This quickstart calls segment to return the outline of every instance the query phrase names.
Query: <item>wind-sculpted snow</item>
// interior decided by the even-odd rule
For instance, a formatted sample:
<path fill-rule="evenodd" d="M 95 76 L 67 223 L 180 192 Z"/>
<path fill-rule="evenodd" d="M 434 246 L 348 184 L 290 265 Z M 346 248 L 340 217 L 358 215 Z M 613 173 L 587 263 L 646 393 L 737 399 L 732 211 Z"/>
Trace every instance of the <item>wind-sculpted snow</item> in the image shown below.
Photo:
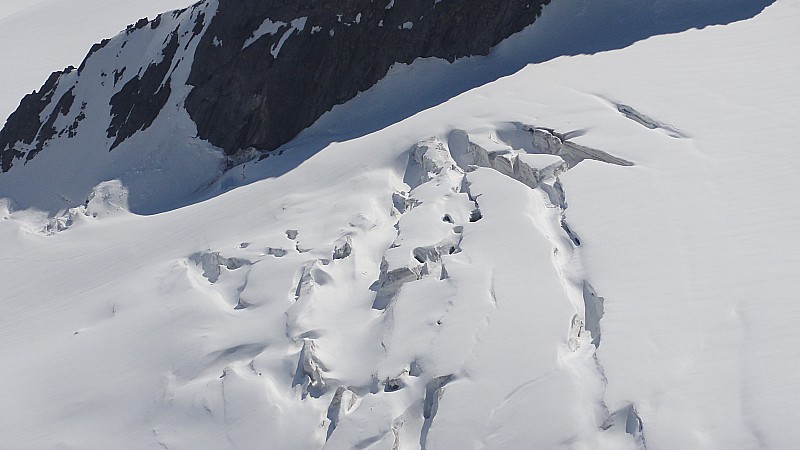
<path fill-rule="evenodd" d="M 516 398 L 538 392 L 557 393 L 599 409 L 602 398 L 577 398 L 578 392 L 592 391 L 602 383 L 590 356 L 595 329 L 581 325 L 592 317 L 564 286 L 560 266 L 551 263 L 551 249 L 568 254 L 575 250 L 561 226 L 563 207 L 550 205 L 540 186 L 552 182 L 567 166 L 544 155 L 509 149 L 514 158 L 497 170 L 457 164 L 467 155 L 494 162 L 501 156 L 483 149 L 464 132 L 454 132 L 470 145 L 454 149 L 440 138 L 423 139 L 404 154 L 403 168 L 385 168 L 368 177 L 373 189 L 331 202 L 325 183 L 295 199 L 274 200 L 284 212 L 232 243 L 226 238 L 171 262 L 165 260 L 142 273 L 159 272 L 157 292 L 197 312 L 201 321 L 225 322 L 228 331 L 196 331 L 172 344 L 180 347 L 206 341 L 165 377 L 151 434 L 137 437 L 166 445 L 211 445 L 215 431 L 232 427 L 243 431 L 231 442 L 247 446 L 275 440 L 291 447 L 361 448 L 381 443 L 396 448 L 412 447 L 435 448 L 452 441 L 464 446 L 481 437 L 489 447 L 498 436 L 492 427 L 505 427 L 503 417 L 524 406 Z M 324 204 L 333 211 L 349 211 L 348 216 L 332 215 L 333 222 L 292 224 L 308 207 L 318 210 Z M 539 348 L 525 357 L 506 347 L 505 329 L 522 329 L 529 319 L 541 324 L 515 338 L 519 347 Z M 536 261 L 528 275 L 538 287 L 532 304 L 513 268 L 523 260 Z M 619 428 L 607 413 L 598 424 L 580 423 L 579 427 L 612 436 Z M 452 407 L 470 412 L 463 418 L 477 434 L 454 434 Z M 136 304 L 124 296 L 113 300 L 111 320 L 123 316 Z M 514 178 L 516 164 L 539 177 L 536 186 L 526 186 Z M 512 226 L 528 237 L 520 240 L 513 236 L 497 240 L 498 225 Z M 565 384 L 554 373 L 575 370 L 585 375 Z M 100 230 L 88 224 L 64 230 L 61 236 Z M 207 431 L 189 438 L 189 419 Z M 124 216 L 100 219 L 117 226 L 132 218 Z M 293 420 L 291 425 L 275 420 L 277 408 Z M 271 426 L 250 428 L 247 415 Z M 580 323 L 576 336 L 568 336 L 570 321 Z M 91 336 L 91 329 L 81 329 L 72 336 Z M 380 203 L 371 193 L 383 184 Z M 529 414 L 551 414 L 552 405 Z M 504 435 L 526 431 L 512 426 Z M 531 312 L 545 313 L 538 321 Z M 542 442 L 556 442 L 555 434 Z M 195 240 L 181 239 L 187 247 Z M 607 421 L 606 432 L 597 428 Z M 473 400 L 472 392 L 484 393 Z"/>
<path fill-rule="evenodd" d="M 750 21 L 654 38 L 619 51 L 540 63 L 376 131 L 354 136 L 326 134 L 333 119 L 358 118 L 364 101 L 383 92 L 380 87 L 335 110 L 291 144 L 259 161 L 243 158 L 199 192 L 195 203 L 146 217 L 132 213 L 138 194 L 125 179 L 92 180 L 86 192 L 62 192 L 74 205 L 55 215 L 28 208 L 24 201 L 0 198 L 0 337 L 0 377 L 7 388 L 0 414 L 0 434 L 9 448 L 387 448 L 791 448 L 797 440 L 793 425 L 800 417 L 790 394 L 798 390 L 795 327 L 800 311 L 791 294 L 800 262 L 795 141 L 798 66 L 775 41 L 798 45 L 797 8 L 781 0 Z M 112 156 L 161 126 L 158 120 L 108 154 Z M 142 160 L 131 172 L 163 168 L 159 161 Z M 155 30 L 145 26 L 129 34 L 154 33 L 170 21 L 166 16 Z M 29 169 L 46 160 L 44 150 L 22 168 Z M 113 51 L 114 40 L 96 52 Z M 126 70 L 119 84 L 135 77 Z"/>

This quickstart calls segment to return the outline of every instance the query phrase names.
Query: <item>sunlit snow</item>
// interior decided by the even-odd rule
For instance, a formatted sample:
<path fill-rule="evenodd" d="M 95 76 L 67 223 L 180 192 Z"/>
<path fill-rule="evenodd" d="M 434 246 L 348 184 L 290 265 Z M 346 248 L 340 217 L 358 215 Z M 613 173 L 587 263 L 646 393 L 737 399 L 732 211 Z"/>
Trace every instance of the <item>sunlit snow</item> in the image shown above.
<path fill-rule="evenodd" d="M 667 1 L 629 7 L 617 30 L 587 31 L 607 22 L 597 1 L 555 0 L 533 27 L 501 44 L 491 56 L 448 63 L 430 59 L 396 67 L 376 87 L 332 111 L 280 150 L 218 175 L 214 149 L 199 140 L 184 144 L 163 167 L 193 166 L 174 174 L 183 192 L 142 196 L 143 177 L 130 185 L 109 175 L 116 154 L 75 147 L 74 157 L 44 152 L 30 164 L 0 175 L 0 375 L 4 388 L 0 433 L 7 448 L 298 448 L 450 449 L 587 448 L 791 448 L 797 444 L 800 303 L 793 296 L 800 267 L 800 161 L 796 140 L 800 71 L 800 4 L 779 0 L 762 11 L 751 3 L 693 2 L 696 22 L 683 23 L 664 12 Z M 0 75 L 18 100 L 23 78 L 34 88 L 46 78 L 38 44 L 12 45 L 5 25 L 37 8 L 45 24 L 60 18 L 57 3 L 46 0 L 36 6 L 0 9 L 0 52 L 26 55 Z M 47 193 L 48 178 L 36 175 L 24 203 L 13 199 L 8 174 L 38 174 L 36 166 L 84 177 L 84 199 L 52 215 L 30 206 Z M 125 22 L 157 11 L 163 3 L 143 2 Z M 87 47 L 76 39 L 65 64 L 78 64 Z M 159 168 L 144 148 L 141 172 Z M 55 31 L 41 35 L 41 43 L 60 39 Z M 611 12 L 633 2 L 608 1 Z M 2 112 L 16 107 L 2 96 Z M 176 109 L 176 123 L 189 120 Z M 89 41 L 101 37 L 80 29 Z M 570 39 L 562 35 L 581 24 Z"/>

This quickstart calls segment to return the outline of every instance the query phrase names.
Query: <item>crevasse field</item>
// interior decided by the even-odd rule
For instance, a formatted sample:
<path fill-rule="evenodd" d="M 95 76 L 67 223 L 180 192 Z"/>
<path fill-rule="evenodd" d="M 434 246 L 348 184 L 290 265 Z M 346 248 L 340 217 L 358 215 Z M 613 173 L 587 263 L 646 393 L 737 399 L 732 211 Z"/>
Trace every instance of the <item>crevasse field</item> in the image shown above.
<path fill-rule="evenodd" d="M 796 295 L 800 269 L 800 164 L 797 129 L 800 118 L 800 2 L 701 1 L 555 0 L 532 27 L 502 43 L 489 55 L 448 63 L 430 59 L 396 67 L 377 86 L 333 110 L 278 152 L 201 180 L 203 188 L 166 206 L 158 194 L 182 187 L 161 184 L 145 197 L 118 179 L 100 177 L 106 156 L 87 148 L 74 158 L 45 151 L 16 175 L 0 174 L 0 447 L 43 449 L 368 449 L 587 449 L 794 448 L 800 438 L 800 336 L 800 304 Z M 112 35 L 140 17 L 188 5 L 188 1 L 13 0 L 0 5 L 0 115 L 7 117 L 25 93 L 37 88 L 52 70 L 78 64 L 93 42 Z M 92 185 L 82 206 L 44 212 L 28 205 L 67 171 L 77 185 Z M 167 167 L 145 161 L 119 171 L 181 170 L 180 160 Z"/>

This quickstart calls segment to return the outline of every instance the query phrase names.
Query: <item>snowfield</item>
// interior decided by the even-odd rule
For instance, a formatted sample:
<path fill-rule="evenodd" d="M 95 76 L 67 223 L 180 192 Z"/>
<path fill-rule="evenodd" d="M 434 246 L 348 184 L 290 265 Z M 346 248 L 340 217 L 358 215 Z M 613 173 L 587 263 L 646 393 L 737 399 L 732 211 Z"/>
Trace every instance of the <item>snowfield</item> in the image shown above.
<path fill-rule="evenodd" d="M 800 161 L 797 140 L 800 69 L 800 2 L 779 0 L 760 11 L 752 3 L 682 2 L 698 14 L 683 24 L 663 1 L 634 6 L 622 1 L 557 0 L 529 30 L 502 43 L 490 56 L 447 63 L 430 59 L 395 67 L 379 85 L 333 110 L 281 150 L 195 182 L 206 186 L 170 206 L 158 201 L 130 208 L 130 188 L 116 179 L 93 179 L 85 202 L 54 215 L 18 204 L 8 174 L 0 174 L 0 373 L 3 384 L 0 433 L 7 448 L 78 449 L 141 448 L 409 449 L 634 448 L 792 448 L 797 443 L 800 304 L 794 295 L 800 267 Z M 58 20 L 58 1 L 0 9 L 0 37 L 40 8 Z M 3 85 L 46 78 L 48 69 L 22 59 L 21 68 L 0 74 Z M 609 17 L 598 12 L 628 11 L 601 43 L 594 33 Z M 164 5 L 151 0 L 118 15 L 125 23 Z M 89 148 L 75 164 L 89 177 L 102 173 Z M 53 168 L 69 159 L 43 152 L 32 162 Z M 565 43 L 558 32 L 575 24 L 577 31 Z M 67 64 L 79 64 L 82 50 L 73 48 Z M 46 177 L 25 181 L 47 192 Z M 208 144 L 190 142 L 197 152 L 215 152 Z M 18 51 L 3 37 L 3 56 Z M 39 173 L 33 163 L 14 177 Z M 9 113 L 15 106 L 2 96 L 0 107 Z M 640 30 L 652 18 L 652 34 Z"/>

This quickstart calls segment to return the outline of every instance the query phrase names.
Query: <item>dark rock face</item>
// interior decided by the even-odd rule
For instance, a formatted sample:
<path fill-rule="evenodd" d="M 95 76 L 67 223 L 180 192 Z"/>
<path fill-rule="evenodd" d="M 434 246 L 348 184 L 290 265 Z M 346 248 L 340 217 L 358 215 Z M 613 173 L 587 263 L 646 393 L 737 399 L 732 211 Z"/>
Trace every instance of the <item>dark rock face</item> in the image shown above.
<path fill-rule="evenodd" d="M 147 129 L 155 119 L 158 113 L 165 105 L 171 93 L 171 83 L 168 74 L 179 46 L 177 32 L 173 32 L 164 49 L 161 62 L 150 64 L 141 76 L 137 75 L 130 79 L 111 99 L 111 122 L 107 130 L 107 136 L 115 139 L 111 145 L 111 150 L 138 131 Z"/>
<path fill-rule="evenodd" d="M 8 119 L 6 125 L 0 132 L 0 159 L 2 171 L 7 172 L 10 168 L 14 159 L 26 156 L 30 159 L 43 148 L 45 143 L 52 138 L 56 131 L 52 126 L 59 114 L 65 114 L 72 105 L 74 98 L 70 91 L 58 99 L 55 109 L 42 124 L 40 117 L 52 100 L 61 75 L 68 74 L 73 71 L 75 67 L 70 67 L 62 71 L 53 73 L 38 92 L 34 92 L 25 96 L 22 100 L 19 107 Z"/>
<path fill-rule="evenodd" d="M 334 106 L 348 101 L 383 78 L 394 63 L 409 63 L 418 57 L 436 57 L 451 60 L 470 55 L 486 54 L 494 45 L 533 22 L 549 0 L 403 0 L 394 5 L 394 0 L 357 0 L 337 1 L 315 0 L 285 1 L 238 0 L 221 3 L 220 8 L 200 43 L 188 83 L 195 86 L 185 103 L 187 111 L 198 126 L 199 135 L 231 154 L 243 148 L 273 149 L 288 141 Z M 246 42 L 266 20 L 271 21 L 276 32 L 262 37 L 243 49 Z M 300 28 L 298 18 L 307 18 Z"/>
<path fill-rule="evenodd" d="M 45 148 L 76 136 L 84 121 L 94 124 L 87 128 L 105 130 L 102 135 L 84 134 L 81 145 L 112 150 L 137 133 L 152 126 L 167 103 L 184 107 L 197 127 L 198 135 L 231 155 L 245 149 L 272 150 L 290 140 L 337 104 L 346 102 L 382 79 L 394 63 L 409 63 L 419 57 L 437 57 L 451 61 L 464 56 L 486 54 L 496 44 L 532 23 L 549 0 L 402 0 L 308 0 L 204 0 L 189 8 L 131 25 L 121 35 L 94 45 L 79 68 L 54 73 L 39 91 L 26 96 L 0 132 L 0 168 L 6 173 L 18 159 L 30 160 Z M 125 48 L 128 42 L 151 42 L 146 48 L 161 49 L 147 56 Z M 103 91 L 84 87 L 99 78 Z M 111 112 L 101 114 L 99 104 Z"/>

